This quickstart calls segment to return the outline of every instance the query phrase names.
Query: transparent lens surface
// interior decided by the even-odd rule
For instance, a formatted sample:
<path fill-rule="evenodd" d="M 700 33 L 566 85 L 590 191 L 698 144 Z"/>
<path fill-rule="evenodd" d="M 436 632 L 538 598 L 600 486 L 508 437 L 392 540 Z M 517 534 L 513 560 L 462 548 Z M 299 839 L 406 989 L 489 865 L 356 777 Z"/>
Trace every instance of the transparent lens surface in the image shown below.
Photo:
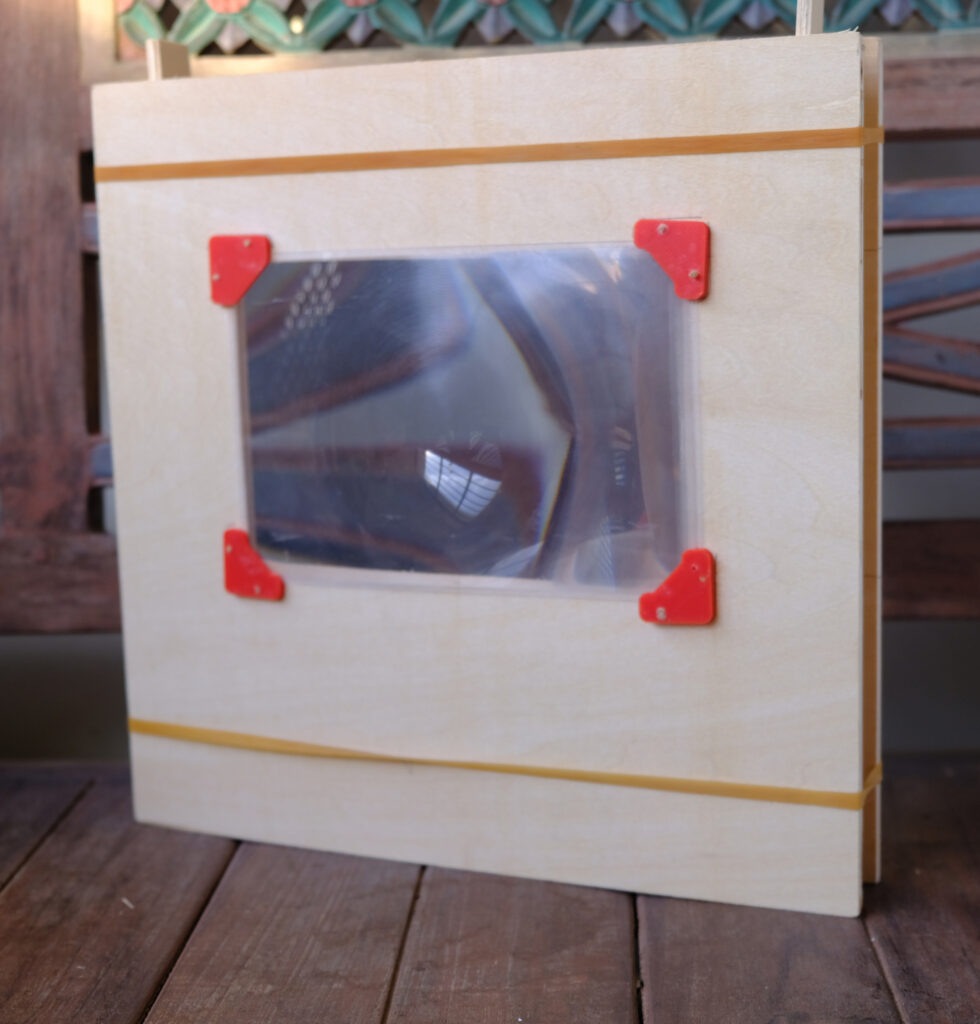
<path fill-rule="evenodd" d="M 243 300 L 254 540 L 266 554 L 336 566 L 535 579 L 636 590 L 661 580 L 687 545 L 681 448 L 684 405 L 678 365 L 684 311 L 667 278 L 647 254 L 626 245 L 484 251 L 448 257 L 353 259 L 273 263 Z"/>

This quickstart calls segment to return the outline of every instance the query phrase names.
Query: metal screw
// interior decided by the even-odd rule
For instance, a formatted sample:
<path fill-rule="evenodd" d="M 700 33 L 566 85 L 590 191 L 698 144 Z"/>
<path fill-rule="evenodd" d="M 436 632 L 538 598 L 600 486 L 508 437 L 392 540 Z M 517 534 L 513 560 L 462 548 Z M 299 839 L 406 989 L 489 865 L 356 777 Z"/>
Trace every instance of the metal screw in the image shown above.
<path fill-rule="evenodd" d="M 657 228 L 658 234 L 663 235 L 667 233 L 669 229 L 667 224 L 663 223 L 660 223 Z"/>
<path fill-rule="evenodd" d="M 213 273 L 212 276 L 212 280 L 216 281 L 220 280 L 220 274 L 218 273 Z"/>
<path fill-rule="evenodd" d="M 695 269 L 691 269 L 689 272 L 689 277 L 692 279 L 699 279 L 700 275 L 699 271 Z"/>
<path fill-rule="evenodd" d="M 665 608 L 661 606 L 656 609 L 656 618 L 660 621 L 665 621 L 667 617 L 667 613 Z"/>
<path fill-rule="evenodd" d="M 251 239 L 247 238 L 243 240 L 243 246 L 246 247 L 250 247 L 251 243 Z"/>

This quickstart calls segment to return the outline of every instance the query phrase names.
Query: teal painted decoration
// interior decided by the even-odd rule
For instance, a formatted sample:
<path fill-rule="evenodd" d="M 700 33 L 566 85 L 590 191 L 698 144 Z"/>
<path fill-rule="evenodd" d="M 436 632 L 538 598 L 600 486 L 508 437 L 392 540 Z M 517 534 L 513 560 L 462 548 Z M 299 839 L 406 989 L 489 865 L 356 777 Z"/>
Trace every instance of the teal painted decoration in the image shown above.
<path fill-rule="evenodd" d="M 138 46 L 155 37 L 185 44 L 192 53 L 233 53 L 243 48 L 277 53 L 320 51 L 344 37 L 355 46 L 363 46 L 378 32 L 397 45 L 453 46 L 465 41 L 492 45 L 507 40 L 544 44 L 638 37 L 703 38 L 731 32 L 765 34 L 780 24 L 791 27 L 795 24 L 795 0 L 437 0 L 173 0 L 116 0 L 119 28 Z M 936 29 L 980 28 L 980 0 L 839 0 L 828 9 L 827 30 L 872 28 L 876 31 L 913 27 L 916 21 Z"/>

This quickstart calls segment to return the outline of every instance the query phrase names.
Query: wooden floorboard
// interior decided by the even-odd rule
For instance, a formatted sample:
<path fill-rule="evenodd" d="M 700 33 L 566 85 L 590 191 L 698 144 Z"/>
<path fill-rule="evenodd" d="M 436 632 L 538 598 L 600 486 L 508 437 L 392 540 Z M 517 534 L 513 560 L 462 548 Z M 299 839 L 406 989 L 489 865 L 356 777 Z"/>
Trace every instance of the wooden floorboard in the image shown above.
<path fill-rule="evenodd" d="M 5 766 L 0 769 L 0 890 L 75 801 L 80 797 L 89 782 L 83 775 L 73 777 L 62 771 L 39 768 Z"/>
<path fill-rule="evenodd" d="M 634 1024 L 637 1006 L 633 948 L 634 919 L 632 898 L 624 893 L 431 868 L 425 874 L 405 946 L 388 1017 L 389 1024 L 567 1024 L 605 1022 Z"/>
<path fill-rule="evenodd" d="M 756 1024 L 760 1022 L 861 1022 L 865 1024 L 896 1024 L 900 1019 L 861 920 L 647 897 L 638 900 L 639 947 L 645 1021 L 660 1024 Z"/>
<path fill-rule="evenodd" d="M 0 1021 L 21 1024 L 135 1024 L 165 976 L 235 848 L 231 841 L 133 825 L 128 782 L 99 781 L 92 786 L 44 841 L 0 894 Z"/>
<path fill-rule="evenodd" d="M 867 888 L 864 921 L 664 899 L 326 854 L 224 840 L 133 824 L 126 774 L 95 768 L 0 767 L 0 925 L 0 1023 L 259 1024 L 318 1021 L 352 1024 L 638 1024 L 772 1022 L 980 1024 L 980 757 L 887 761 L 884 791 L 884 882 Z"/>
<path fill-rule="evenodd" d="M 243 1024 L 287 1024 L 291 1022 L 335 1021 L 344 1024 L 381 1024 L 421 868 L 412 865 L 247 843 L 240 847 L 148 1016 L 147 1024 Z"/>
<path fill-rule="evenodd" d="M 980 1020 L 980 760 L 974 757 L 901 761 L 889 766 L 883 791 L 883 884 L 867 891 L 865 922 L 905 1020 L 933 1024 L 977 1024 Z"/>

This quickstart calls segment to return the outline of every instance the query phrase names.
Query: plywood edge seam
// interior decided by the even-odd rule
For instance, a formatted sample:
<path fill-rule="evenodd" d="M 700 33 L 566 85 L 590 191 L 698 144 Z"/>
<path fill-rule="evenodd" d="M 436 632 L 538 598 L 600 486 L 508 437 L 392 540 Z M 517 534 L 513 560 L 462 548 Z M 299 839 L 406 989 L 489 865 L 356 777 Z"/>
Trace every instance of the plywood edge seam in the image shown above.
<path fill-rule="evenodd" d="M 862 385 L 863 398 L 862 421 L 863 443 L 863 537 L 862 550 L 863 598 L 862 647 L 862 764 L 865 772 L 881 758 L 880 745 L 881 499 L 880 474 L 881 440 L 880 390 L 881 372 L 881 150 L 878 144 L 865 145 L 863 175 L 864 323 Z M 878 40 L 862 38 L 862 92 L 865 127 L 869 130 L 881 129 L 882 117 L 881 103 L 882 81 L 881 45 Z M 877 790 L 870 798 L 863 811 L 862 832 L 862 875 L 865 882 L 877 882 L 880 877 L 880 800 Z"/>
<path fill-rule="evenodd" d="M 616 140 L 442 149 L 404 150 L 298 156 L 98 166 L 95 170 L 95 183 L 265 176 L 275 175 L 487 165 L 505 163 L 558 162 L 585 160 L 701 155 L 849 148 L 882 143 L 883 128 L 856 127 Z"/>
<path fill-rule="evenodd" d="M 835 809 L 861 811 L 868 797 L 882 781 L 882 766 L 878 764 L 869 772 L 859 792 L 843 792 L 709 780 L 700 780 L 633 774 L 521 765 L 398 756 L 231 731 L 135 718 L 129 718 L 129 729 L 133 733 L 189 742 L 269 753 L 408 766 L 444 768 L 543 778 L 698 795 L 726 797 L 776 803 L 819 806 Z"/>

